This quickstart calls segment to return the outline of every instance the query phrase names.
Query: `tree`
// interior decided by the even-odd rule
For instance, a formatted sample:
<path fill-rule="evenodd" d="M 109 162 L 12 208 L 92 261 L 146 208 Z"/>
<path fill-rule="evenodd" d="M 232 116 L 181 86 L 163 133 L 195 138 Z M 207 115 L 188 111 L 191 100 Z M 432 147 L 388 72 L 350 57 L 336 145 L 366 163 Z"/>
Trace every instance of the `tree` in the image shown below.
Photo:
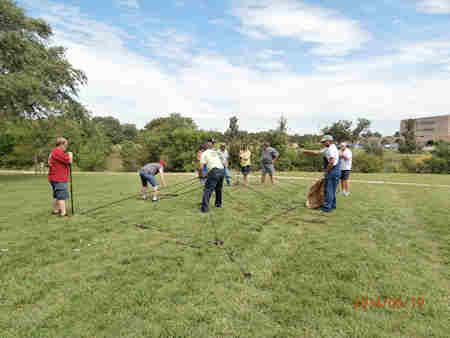
<path fill-rule="evenodd" d="M 349 140 L 351 140 L 353 134 L 351 129 L 352 123 L 351 121 L 345 120 L 338 120 L 340 121 L 334 123 L 330 126 L 322 129 L 322 133 L 325 134 L 332 135 L 334 139 L 337 143 L 343 142 Z"/>
<path fill-rule="evenodd" d="M 145 125 L 144 130 L 156 132 L 156 131 L 163 132 L 168 132 L 175 129 L 180 128 L 197 129 L 197 125 L 195 123 L 192 118 L 187 117 L 183 117 L 180 113 L 173 113 L 166 117 L 162 117 L 154 119 L 149 123 Z"/>
<path fill-rule="evenodd" d="M 113 117 L 109 116 L 105 117 L 95 117 L 93 118 L 93 122 L 100 125 L 104 128 L 105 135 L 110 138 L 111 142 L 115 145 L 116 144 L 120 144 L 124 139 L 124 137 L 122 127 L 119 120 Z"/>
<path fill-rule="evenodd" d="M 133 143 L 136 139 L 138 132 L 138 131 L 135 124 L 122 124 L 122 130 L 123 138 L 124 140 L 133 141 Z"/>
<path fill-rule="evenodd" d="M 282 133 L 287 133 L 288 130 L 287 125 L 287 118 L 286 118 L 283 116 L 282 115 L 278 121 L 278 128 L 277 130 Z"/>
<path fill-rule="evenodd" d="M 378 132 L 373 132 L 369 130 L 367 130 L 364 134 L 360 135 L 365 138 L 369 138 L 373 137 L 380 138 L 382 137 L 382 134 Z"/>
<path fill-rule="evenodd" d="M 50 46 L 50 39 L 52 35 L 51 27 L 44 21 L 25 16 L 23 9 L 18 7 L 10 0 L 0 0 L 0 118 L 7 119 L 15 119 L 19 117 L 30 117 L 34 118 L 60 114 L 69 107 L 80 104 L 73 98 L 77 96 L 79 86 L 85 84 L 87 79 L 84 73 L 80 70 L 73 68 L 66 58 L 64 48 L 56 46 Z"/>
<path fill-rule="evenodd" d="M 234 116 L 229 119 L 229 127 L 225 133 L 224 136 L 230 139 L 231 139 L 235 138 L 239 136 L 239 132 L 238 119 L 236 116 Z"/>
<path fill-rule="evenodd" d="M 400 134 L 403 136 L 403 140 L 400 145 L 399 150 L 402 153 L 413 153 L 417 151 L 418 150 L 418 146 L 416 141 L 415 132 L 415 120 L 413 119 L 409 119 L 404 122 L 405 126 L 404 131 Z"/>
<path fill-rule="evenodd" d="M 351 140 L 353 143 L 357 143 L 361 134 L 369 129 L 371 123 L 369 120 L 362 118 L 358 118 L 358 123 L 354 130 L 352 132 Z"/>

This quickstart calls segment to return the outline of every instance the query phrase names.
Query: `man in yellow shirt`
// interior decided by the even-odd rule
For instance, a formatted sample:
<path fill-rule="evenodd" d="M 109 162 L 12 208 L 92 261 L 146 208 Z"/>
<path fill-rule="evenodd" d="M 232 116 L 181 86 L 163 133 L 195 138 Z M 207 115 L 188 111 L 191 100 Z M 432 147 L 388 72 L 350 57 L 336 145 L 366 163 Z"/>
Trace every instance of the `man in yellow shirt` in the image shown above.
<path fill-rule="evenodd" d="M 251 153 L 246 144 L 241 145 L 240 156 L 240 161 L 241 171 L 243 175 L 244 180 L 244 184 L 248 185 L 248 174 L 250 173 L 251 167 Z"/>
<path fill-rule="evenodd" d="M 225 172 L 223 163 L 218 154 L 213 148 L 215 143 L 215 139 L 208 139 L 208 149 L 203 152 L 200 159 L 201 166 L 207 166 L 208 170 L 206 182 L 205 183 L 202 201 L 201 211 L 205 213 L 209 211 L 209 204 L 211 196 L 213 191 L 215 191 L 215 206 L 218 208 L 222 208 L 222 191 Z"/>

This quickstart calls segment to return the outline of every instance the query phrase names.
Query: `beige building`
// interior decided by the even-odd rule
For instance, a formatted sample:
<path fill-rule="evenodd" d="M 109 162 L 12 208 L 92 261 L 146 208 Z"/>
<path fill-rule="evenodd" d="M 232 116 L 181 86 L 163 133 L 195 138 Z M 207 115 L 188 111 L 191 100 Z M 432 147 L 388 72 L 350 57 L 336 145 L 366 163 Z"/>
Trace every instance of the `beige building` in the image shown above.
<path fill-rule="evenodd" d="M 415 123 L 415 129 L 416 141 L 421 144 L 425 144 L 430 141 L 434 141 L 443 140 L 450 141 L 450 114 L 448 115 L 414 119 Z M 406 124 L 407 120 L 402 120 L 400 126 L 400 133 L 402 134 L 406 128 Z"/>

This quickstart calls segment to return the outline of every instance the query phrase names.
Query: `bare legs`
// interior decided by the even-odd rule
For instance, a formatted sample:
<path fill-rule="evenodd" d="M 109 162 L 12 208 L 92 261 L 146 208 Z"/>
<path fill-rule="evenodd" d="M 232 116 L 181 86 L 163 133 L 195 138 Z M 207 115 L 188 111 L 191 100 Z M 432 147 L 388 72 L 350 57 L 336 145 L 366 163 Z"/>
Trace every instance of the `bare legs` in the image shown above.
<path fill-rule="evenodd" d="M 245 185 L 248 185 L 248 175 L 243 175 L 243 180 Z"/>
<path fill-rule="evenodd" d="M 154 186 L 156 187 L 153 187 L 152 196 L 152 200 L 157 200 L 159 195 L 159 193 L 158 186 Z M 148 197 L 148 187 L 143 186 L 141 190 L 142 194 L 142 199 L 146 200 Z"/>
<path fill-rule="evenodd" d="M 265 182 L 266 174 L 264 174 L 266 173 L 262 174 L 261 179 L 261 184 L 265 184 Z M 275 184 L 275 179 L 274 175 L 271 175 L 269 174 L 271 182 L 271 184 Z"/>

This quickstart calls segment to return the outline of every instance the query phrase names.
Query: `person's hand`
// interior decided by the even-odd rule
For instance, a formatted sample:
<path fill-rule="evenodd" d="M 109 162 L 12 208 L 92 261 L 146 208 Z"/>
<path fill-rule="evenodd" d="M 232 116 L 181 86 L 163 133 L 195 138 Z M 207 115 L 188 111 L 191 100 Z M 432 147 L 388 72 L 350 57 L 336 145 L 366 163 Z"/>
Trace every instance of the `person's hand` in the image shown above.
<path fill-rule="evenodd" d="M 73 153 L 72 152 L 68 152 L 68 155 L 70 159 L 70 163 L 72 163 L 73 159 Z"/>

